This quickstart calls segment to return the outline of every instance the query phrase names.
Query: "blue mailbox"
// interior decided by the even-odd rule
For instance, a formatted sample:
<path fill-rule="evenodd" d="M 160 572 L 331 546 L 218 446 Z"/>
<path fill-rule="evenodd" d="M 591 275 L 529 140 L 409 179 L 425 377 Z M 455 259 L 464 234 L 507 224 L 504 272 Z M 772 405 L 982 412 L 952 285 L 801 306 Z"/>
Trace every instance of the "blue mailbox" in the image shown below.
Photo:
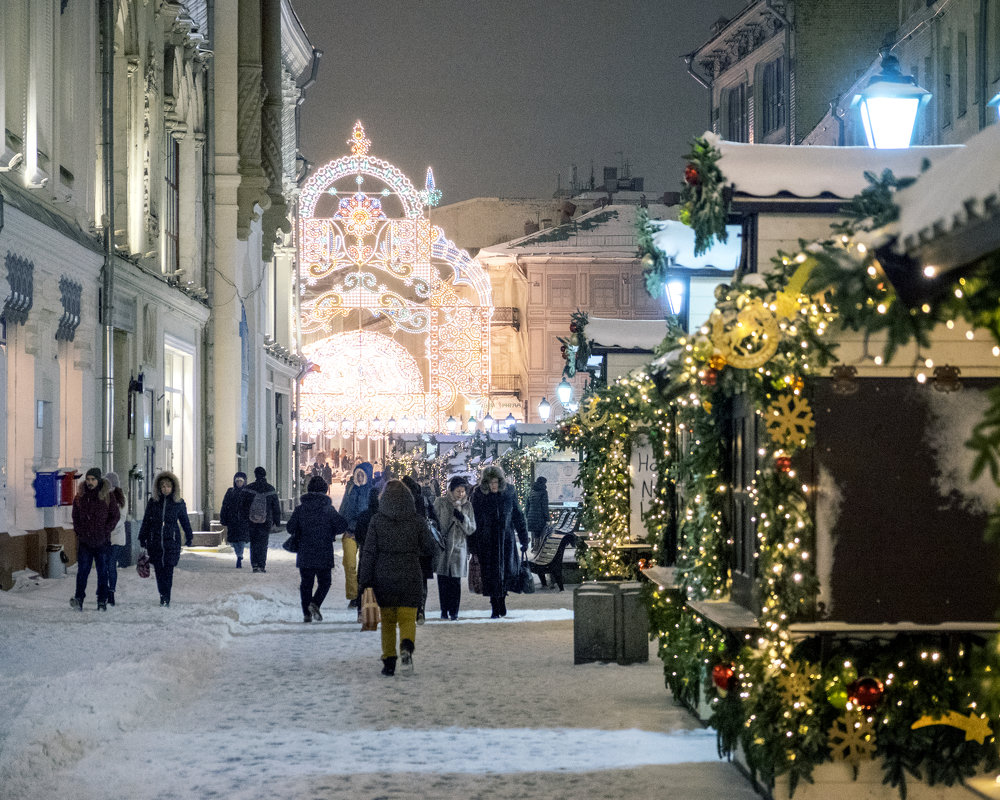
<path fill-rule="evenodd" d="M 39 508 L 57 506 L 59 503 L 59 470 L 55 471 L 40 471 L 35 473 L 35 478 L 33 482 L 33 486 L 35 491 L 35 506 Z"/>

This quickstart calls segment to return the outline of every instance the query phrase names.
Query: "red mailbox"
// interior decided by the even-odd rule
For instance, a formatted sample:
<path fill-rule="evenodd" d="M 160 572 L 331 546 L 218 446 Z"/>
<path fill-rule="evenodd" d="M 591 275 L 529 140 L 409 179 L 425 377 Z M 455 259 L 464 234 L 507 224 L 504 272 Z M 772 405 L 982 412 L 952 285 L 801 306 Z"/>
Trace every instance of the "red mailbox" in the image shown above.
<path fill-rule="evenodd" d="M 73 470 L 63 471 L 60 477 L 61 484 L 60 487 L 60 496 L 59 505 L 65 506 L 73 504 L 76 493 L 77 480 L 81 474 Z"/>

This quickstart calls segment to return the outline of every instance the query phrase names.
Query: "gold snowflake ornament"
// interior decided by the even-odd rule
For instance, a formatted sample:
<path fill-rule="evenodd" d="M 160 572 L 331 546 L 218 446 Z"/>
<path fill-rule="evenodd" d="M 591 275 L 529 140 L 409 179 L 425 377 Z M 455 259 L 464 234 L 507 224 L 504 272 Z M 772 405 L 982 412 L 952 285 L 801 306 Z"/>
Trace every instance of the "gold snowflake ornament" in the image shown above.
<path fill-rule="evenodd" d="M 815 426 L 812 410 L 806 399 L 785 394 L 769 406 L 765 414 L 765 423 L 772 440 L 778 445 L 786 447 L 803 445 Z"/>
<path fill-rule="evenodd" d="M 874 727 L 870 720 L 856 712 L 845 711 L 844 715 L 834 722 L 828 732 L 828 745 L 835 760 L 844 761 L 856 767 L 863 761 L 871 760 L 876 753 L 875 732 Z"/>
<path fill-rule="evenodd" d="M 809 674 L 808 667 L 801 663 L 793 662 L 788 665 L 788 671 L 782 671 L 778 677 L 778 684 L 780 693 L 785 704 L 791 706 L 796 704 L 805 705 L 811 703 L 811 692 L 813 684 Z"/>

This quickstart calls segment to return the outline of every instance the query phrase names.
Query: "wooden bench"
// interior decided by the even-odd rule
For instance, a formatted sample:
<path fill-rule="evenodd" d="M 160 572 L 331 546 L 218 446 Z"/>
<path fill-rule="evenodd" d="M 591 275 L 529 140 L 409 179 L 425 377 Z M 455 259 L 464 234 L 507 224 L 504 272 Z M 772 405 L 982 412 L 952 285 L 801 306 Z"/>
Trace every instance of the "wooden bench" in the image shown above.
<path fill-rule="evenodd" d="M 545 576 L 550 573 L 554 584 L 558 586 L 560 591 L 564 591 L 563 576 L 563 558 L 566 547 L 575 542 L 576 536 L 572 533 L 563 533 L 552 531 L 544 537 L 537 551 L 528 558 L 529 567 L 533 573 L 539 575 L 542 587 L 547 586 Z"/>

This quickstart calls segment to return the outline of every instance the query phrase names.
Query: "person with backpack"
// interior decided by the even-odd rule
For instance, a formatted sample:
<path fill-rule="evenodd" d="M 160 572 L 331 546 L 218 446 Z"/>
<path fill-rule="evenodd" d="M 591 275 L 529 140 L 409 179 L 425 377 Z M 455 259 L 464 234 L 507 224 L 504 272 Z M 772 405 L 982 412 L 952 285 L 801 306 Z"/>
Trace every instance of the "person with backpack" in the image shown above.
<path fill-rule="evenodd" d="M 275 487 L 266 481 L 266 471 L 264 467 L 258 466 L 254 469 L 255 481 L 244 487 L 240 502 L 240 517 L 246 526 L 249 533 L 251 566 L 254 573 L 265 573 L 270 530 L 281 522 L 280 502 Z"/>

